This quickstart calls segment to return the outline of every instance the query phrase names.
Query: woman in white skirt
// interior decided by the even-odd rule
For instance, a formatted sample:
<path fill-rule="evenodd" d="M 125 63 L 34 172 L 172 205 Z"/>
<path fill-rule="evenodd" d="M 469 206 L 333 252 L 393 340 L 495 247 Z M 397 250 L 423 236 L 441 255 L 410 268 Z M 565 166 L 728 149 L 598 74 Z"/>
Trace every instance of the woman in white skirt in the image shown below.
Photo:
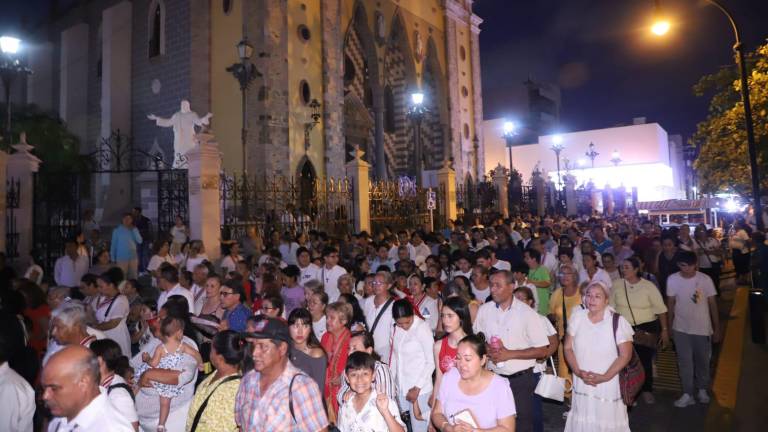
<path fill-rule="evenodd" d="M 610 289 L 601 282 L 593 282 L 586 289 L 584 304 L 586 308 L 575 311 L 570 319 L 565 340 L 565 355 L 573 374 L 572 407 L 567 419 L 565 431 L 612 432 L 629 431 L 628 414 L 620 393 L 618 372 L 631 360 L 632 351 L 633 329 L 623 317 L 619 316 L 617 329 L 614 336 L 613 323 L 613 310 L 608 307 L 610 295 Z M 616 355 L 618 344 L 620 355 Z"/>

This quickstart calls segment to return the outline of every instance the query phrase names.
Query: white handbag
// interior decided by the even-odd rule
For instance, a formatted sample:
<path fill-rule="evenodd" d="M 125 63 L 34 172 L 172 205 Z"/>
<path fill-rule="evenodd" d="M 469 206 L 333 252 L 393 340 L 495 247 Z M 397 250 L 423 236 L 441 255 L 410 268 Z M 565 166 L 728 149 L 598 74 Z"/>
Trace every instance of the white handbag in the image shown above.
<path fill-rule="evenodd" d="M 549 374 L 542 372 L 540 379 L 535 389 L 535 393 L 544 398 L 555 400 L 560 402 L 564 402 L 564 395 L 566 391 L 571 386 L 569 380 L 558 376 L 552 357 L 550 355 L 549 360 L 552 367 L 553 374 Z"/>

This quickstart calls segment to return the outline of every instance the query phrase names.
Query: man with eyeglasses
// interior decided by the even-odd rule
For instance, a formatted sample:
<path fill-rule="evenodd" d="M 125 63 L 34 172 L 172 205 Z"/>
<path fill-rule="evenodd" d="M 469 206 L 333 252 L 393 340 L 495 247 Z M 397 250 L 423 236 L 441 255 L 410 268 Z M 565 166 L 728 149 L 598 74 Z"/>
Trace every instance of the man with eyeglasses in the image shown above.
<path fill-rule="evenodd" d="M 224 281 L 219 292 L 221 304 L 225 311 L 221 321 L 219 329 L 224 330 L 230 329 L 239 332 L 245 331 L 247 319 L 252 315 L 251 311 L 242 303 L 245 298 L 242 284 L 235 280 Z"/>
<path fill-rule="evenodd" d="M 709 403 L 710 398 L 707 392 L 710 382 L 710 370 L 711 342 L 718 343 L 721 337 L 715 287 L 709 276 L 696 270 L 698 257 L 694 252 L 680 251 L 678 255 L 678 272 L 671 275 L 667 281 L 667 300 L 669 320 L 672 324 L 673 335 L 676 349 L 683 394 L 673 405 L 680 408 L 695 404 L 694 390 L 698 389 L 697 397 L 700 403 Z"/>
<path fill-rule="evenodd" d="M 395 299 L 392 294 L 390 289 L 393 282 L 392 275 L 388 272 L 382 271 L 375 274 L 373 285 L 373 296 L 367 297 L 363 302 L 362 308 L 366 319 L 366 325 L 373 337 L 374 341 L 374 349 L 379 356 L 383 359 L 389 359 L 390 349 L 390 338 L 393 327 L 395 323 L 392 313 L 392 304 Z"/>
<path fill-rule="evenodd" d="M 287 356 L 292 342 L 287 324 L 276 318 L 263 317 L 254 324 L 255 332 L 244 334 L 249 346 L 254 368 L 243 377 L 235 401 L 235 421 L 242 432 L 281 431 L 327 431 L 329 422 L 326 415 L 320 390 L 314 380 L 293 365 Z"/>

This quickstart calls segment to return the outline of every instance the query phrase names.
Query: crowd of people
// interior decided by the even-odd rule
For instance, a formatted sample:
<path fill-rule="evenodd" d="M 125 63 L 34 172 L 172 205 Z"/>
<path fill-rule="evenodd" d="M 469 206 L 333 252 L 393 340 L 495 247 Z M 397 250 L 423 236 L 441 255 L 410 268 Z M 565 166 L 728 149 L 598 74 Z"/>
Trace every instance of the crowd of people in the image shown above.
<path fill-rule="evenodd" d="M 536 390 L 542 374 L 555 373 L 573 383 L 565 395 L 566 431 L 629 431 L 628 409 L 621 396 L 618 375 L 636 351 L 647 376 L 638 403 L 654 404 L 653 372 L 657 349 L 675 344 L 683 393 L 673 404 L 677 407 L 709 402 L 710 351 L 721 336 L 717 305 L 721 267 L 729 248 L 740 277 L 748 273 L 750 244 L 763 244 L 745 224 L 736 223 L 726 246 L 704 225 L 665 228 L 632 215 L 609 218 L 513 218 L 465 228 L 460 222 L 434 232 L 424 229 L 360 233 L 334 238 L 322 232 L 271 232 L 263 236 L 254 226 L 239 242 L 226 242 L 222 260 L 210 261 L 201 240 L 191 240 L 181 218 L 167 235 L 157 235 L 150 253 L 140 252 L 150 236 L 136 225 L 141 209 L 125 215 L 108 244 L 94 245 L 80 237 L 71 239 L 50 276 L 34 261 L 22 279 L 11 276 L 2 292 L 0 346 L 0 430 L 17 431 L 221 431 L 543 431 L 543 399 Z"/>

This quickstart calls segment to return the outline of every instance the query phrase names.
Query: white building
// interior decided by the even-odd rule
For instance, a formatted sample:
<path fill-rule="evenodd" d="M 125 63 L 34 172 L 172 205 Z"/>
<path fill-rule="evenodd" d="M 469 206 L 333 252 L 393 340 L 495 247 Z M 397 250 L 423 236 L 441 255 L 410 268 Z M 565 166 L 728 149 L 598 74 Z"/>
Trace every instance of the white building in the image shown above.
<path fill-rule="evenodd" d="M 578 186 L 592 181 L 596 188 L 625 186 L 628 190 L 637 187 L 639 201 L 651 201 L 685 197 L 682 179 L 684 168 L 680 153 L 681 140 L 671 140 L 666 131 L 657 123 L 645 123 L 645 118 L 637 118 L 632 125 L 609 128 L 539 136 L 537 143 L 516 145 L 512 150 L 512 166 L 523 175 L 523 180 L 527 182 L 536 166 L 554 181 L 557 177 L 557 160 L 555 152 L 551 148 L 555 142 L 561 142 L 560 163 L 561 175 L 568 171 L 576 177 Z M 509 154 L 503 134 L 504 119 L 484 120 L 483 127 L 485 166 L 490 169 L 499 165 L 509 167 Z M 594 160 L 594 167 L 587 154 L 590 143 L 594 143 L 594 150 L 599 153 Z M 616 156 L 619 160 L 617 164 L 612 161 Z"/>

